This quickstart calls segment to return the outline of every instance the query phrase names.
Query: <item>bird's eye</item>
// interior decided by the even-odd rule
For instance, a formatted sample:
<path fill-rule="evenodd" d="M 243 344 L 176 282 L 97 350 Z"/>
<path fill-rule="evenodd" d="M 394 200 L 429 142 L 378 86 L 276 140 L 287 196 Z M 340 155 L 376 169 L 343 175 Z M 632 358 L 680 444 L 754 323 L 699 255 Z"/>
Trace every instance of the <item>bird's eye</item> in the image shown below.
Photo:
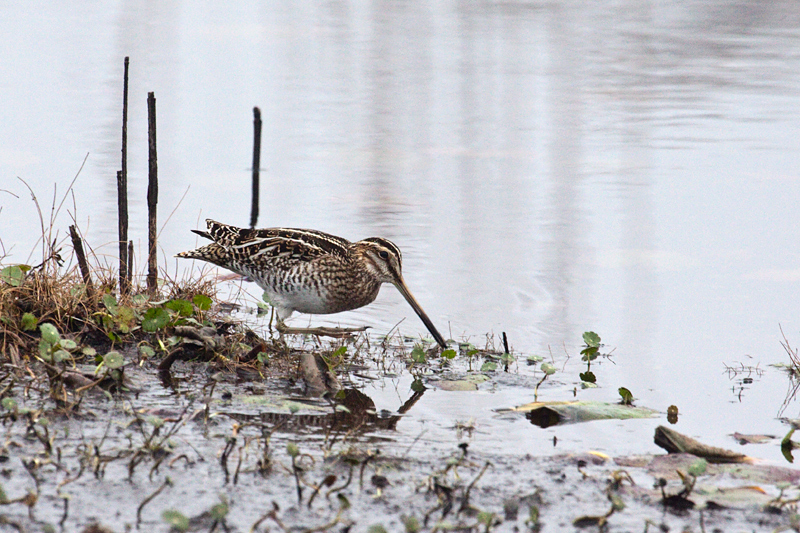
<path fill-rule="evenodd" d="M 384 259 L 388 259 L 389 255 L 388 252 L 384 251 L 379 251 L 379 256 Z"/>

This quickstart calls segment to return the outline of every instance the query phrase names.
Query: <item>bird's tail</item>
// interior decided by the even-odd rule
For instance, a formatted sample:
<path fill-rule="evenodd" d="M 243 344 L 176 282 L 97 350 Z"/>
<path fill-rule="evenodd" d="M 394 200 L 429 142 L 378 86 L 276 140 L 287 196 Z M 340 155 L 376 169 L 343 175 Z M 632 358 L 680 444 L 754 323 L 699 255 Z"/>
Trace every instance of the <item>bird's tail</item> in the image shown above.
<path fill-rule="evenodd" d="M 227 262 L 228 254 L 225 248 L 216 243 L 211 243 L 195 250 L 182 252 L 176 255 L 176 257 L 182 258 L 203 260 L 220 266 L 227 267 Z"/>

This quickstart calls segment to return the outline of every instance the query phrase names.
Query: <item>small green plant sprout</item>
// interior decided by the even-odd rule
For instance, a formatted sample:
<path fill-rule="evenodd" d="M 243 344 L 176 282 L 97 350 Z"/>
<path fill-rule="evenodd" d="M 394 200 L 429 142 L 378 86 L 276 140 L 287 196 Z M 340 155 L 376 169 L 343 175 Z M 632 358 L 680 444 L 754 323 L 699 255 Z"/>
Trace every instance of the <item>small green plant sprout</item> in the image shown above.
<path fill-rule="evenodd" d="M 584 349 L 580 352 L 582 356 L 582 360 L 589 362 L 595 359 L 598 355 L 600 346 L 602 346 L 600 337 L 594 332 L 588 331 L 583 333 L 583 338 L 585 345 Z"/>
<path fill-rule="evenodd" d="M 323 354 L 322 357 L 325 362 L 330 370 L 333 370 L 340 366 L 344 361 L 346 357 L 347 353 L 347 346 L 341 346 L 329 354 Z"/>
<path fill-rule="evenodd" d="M 162 520 L 168 524 L 172 530 L 183 532 L 187 531 L 189 528 L 189 519 L 179 511 L 172 509 L 163 511 L 162 516 Z"/>
<path fill-rule="evenodd" d="M 411 352 L 411 359 L 413 363 L 419 364 L 423 364 L 427 362 L 426 354 L 424 348 L 419 344 L 415 344 Z"/>
<path fill-rule="evenodd" d="M 442 351 L 441 356 L 444 360 L 451 360 L 455 358 L 457 354 L 457 352 L 453 349 L 448 348 Z"/>
<path fill-rule="evenodd" d="M 34 314 L 27 312 L 22 315 L 20 325 L 24 331 L 34 331 L 38 324 L 38 320 Z"/>
<path fill-rule="evenodd" d="M 538 396 L 538 388 L 548 377 L 556 372 L 555 366 L 550 363 L 542 363 L 540 368 L 544 374 L 541 380 L 536 384 L 534 393 L 534 397 L 537 398 Z"/>
<path fill-rule="evenodd" d="M 77 344 L 70 339 L 62 339 L 55 326 L 49 323 L 40 324 L 41 339 L 39 345 L 39 355 L 42 360 L 52 363 L 58 363 L 71 358 L 71 351 L 77 350 Z"/>
<path fill-rule="evenodd" d="M 634 400 L 633 396 L 630 390 L 624 387 L 619 387 L 618 392 L 621 397 L 621 403 L 624 405 L 632 405 Z"/>

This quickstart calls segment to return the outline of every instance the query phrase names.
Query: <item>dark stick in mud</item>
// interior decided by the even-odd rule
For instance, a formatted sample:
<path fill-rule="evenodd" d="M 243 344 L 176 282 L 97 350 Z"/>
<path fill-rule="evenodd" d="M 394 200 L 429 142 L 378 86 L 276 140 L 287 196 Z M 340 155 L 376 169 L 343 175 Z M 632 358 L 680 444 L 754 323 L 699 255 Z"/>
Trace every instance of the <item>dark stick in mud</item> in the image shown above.
<path fill-rule="evenodd" d="M 260 109 L 257 107 L 253 107 L 254 121 L 254 140 L 253 151 L 252 174 L 252 197 L 251 208 L 250 227 L 254 228 L 257 222 L 259 211 L 259 193 L 260 187 L 259 183 L 261 139 L 261 133 L 262 125 Z"/>
<path fill-rule="evenodd" d="M 127 287 L 129 291 L 132 284 L 132 273 L 134 269 L 133 266 L 134 255 L 133 240 L 128 241 L 127 252 Z"/>
<path fill-rule="evenodd" d="M 117 171 L 118 207 L 119 259 L 119 276 L 120 294 L 128 293 L 128 267 L 129 263 L 127 255 L 128 249 L 127 231 L 128 227 L 127 198 L 127 189 L 122 171 Z"/>
<path fill-rule="evenodd" d="M 77 232 L 76 226 L 72 224 L 69 228 L 71 239 L 83 280 L 86 287 L 86 293 L 91 297 L 93 290 L 93 286 L 81 239 Z"/>
<path fill-rule="evenodd" d="M 128 271 L 129 261 L 127 257 L 128 233 L 127 177 L 127 129 L 129 57 L 126 56 L 124 60 L 123 99 L 121 169 L 117 174 L 118 206 L 118 221 L 120 265 L 119 277 L 120 283 L 120 293 L 127 293 L 129 289 L 130 275 Z"/>
<path fill-rule="evenodd" d="M 508 341 L 507 339 L 506 332 L 502 332 L 502 337 L 504 348 L 504 353 L 507 357 L 508 356 L 510 352 L 509 351 Z M 508 372 L 509 365 L 508 358 L 505 359 L 505 363 L 504 372 Z"/>
<path fill-rule="evenodd" d="M 157 291 L 157 216 L 158 180 L 156 137 L 156 101 L 153 92 L 149 92 L 147 101 L 148 105 L 148 131 L 149 165 L 147 198 L 148 210 L 148 264 L 147 285 L 148 291 L 151 295 L 155 295 Z"/>

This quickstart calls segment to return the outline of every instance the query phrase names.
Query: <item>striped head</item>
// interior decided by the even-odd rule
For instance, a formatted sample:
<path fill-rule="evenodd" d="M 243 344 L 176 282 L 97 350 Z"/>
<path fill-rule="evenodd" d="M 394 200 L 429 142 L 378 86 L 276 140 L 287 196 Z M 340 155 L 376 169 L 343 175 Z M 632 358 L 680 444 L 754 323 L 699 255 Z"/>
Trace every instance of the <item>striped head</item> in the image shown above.
<path fill-rule="evenodd" d="M 423 322 L 436 341 L 443 349 L 447 347 L 446 342 L 410 291 L 402 276 L 402 255 L 398 247 L 389 240 L 378 237 L 371 237 L 352 244 L 354 255 L 363 262 L 372 275 L 382 282 L 393 284 L 403 296 Z"/>
<path fill-rule="evenodd" d="M 356 256 L 362 260 L 371 274 L 383 283 L 391 283 L 395 285 L 403 284 L 402 269 L 402 255 L 398 247 L 393 243 L 385 238 L 377 237 L 371 237 L 357 242 L 352 245 Z"/>

